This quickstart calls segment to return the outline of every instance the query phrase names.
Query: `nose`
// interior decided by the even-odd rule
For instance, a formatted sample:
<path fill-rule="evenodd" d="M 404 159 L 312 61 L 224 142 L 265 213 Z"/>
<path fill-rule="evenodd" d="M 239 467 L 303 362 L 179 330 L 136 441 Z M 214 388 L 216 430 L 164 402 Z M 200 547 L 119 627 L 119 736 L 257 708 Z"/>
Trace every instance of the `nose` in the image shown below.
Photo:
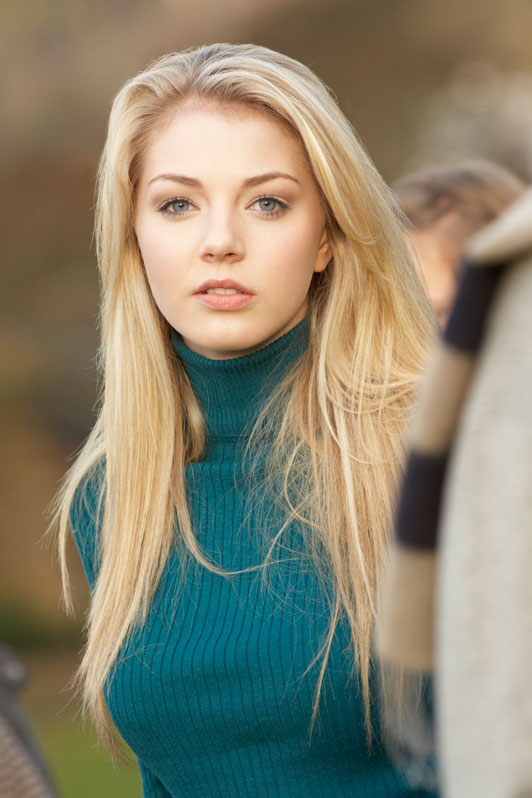
<path fill-rule="evenodd" d="M 211 263 L 221 262 L 228 263 L 237 262 L 243 259 L 245 252 L 244 241 L 236 219 L 227 210 L 219 210 L 209 213 L 200 246 L 200 256 L 202 260 Z"/>

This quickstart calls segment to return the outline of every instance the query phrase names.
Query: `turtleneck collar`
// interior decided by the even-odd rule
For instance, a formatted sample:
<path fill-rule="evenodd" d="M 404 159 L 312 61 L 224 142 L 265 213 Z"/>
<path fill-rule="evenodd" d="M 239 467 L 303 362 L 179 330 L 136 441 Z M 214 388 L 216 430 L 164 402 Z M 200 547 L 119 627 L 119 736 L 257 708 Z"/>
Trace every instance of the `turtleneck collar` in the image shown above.
<path fill-rule="evenodd" d="M 249 432 L 268 396 L 308 346 L 309 322 L 307 317 L 286 333 L 269 344 L 249 354 L 234 358 L 219 360 L 207 358 L 191 350 L 184 342 L 180 334 L 174 331 L 172 337 L 174 349 L 184 364 L 188 376 L 204 413 L 209 439 L 213 442 L 217 439 L 241 438 Z"/>

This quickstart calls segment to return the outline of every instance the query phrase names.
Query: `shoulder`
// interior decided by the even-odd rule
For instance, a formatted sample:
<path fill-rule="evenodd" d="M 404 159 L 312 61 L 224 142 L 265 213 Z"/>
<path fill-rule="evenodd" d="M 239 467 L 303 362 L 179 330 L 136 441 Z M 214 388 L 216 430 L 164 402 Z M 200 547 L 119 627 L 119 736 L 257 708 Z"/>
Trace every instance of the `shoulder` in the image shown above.
<path fill-rule="evenodd" d="M 99 543 L 105 496 L 105 461 L 99 461 L 84 476 L 76 488 L 70 508 L 69 516 L 74 539 L 80 555 L 91 590 L 93 589 L 97 572 L 99 552 Z"/>
<path fill-rule="evenodd" d="M 532 251 L 532 228 L 530 224 L 530 216 L 532 212 L 532 187 L 522 194 L 518 200 L 514 203 L 492 223 L 485 227 L 469 240 L 466 247 L 466 256 L 476 264 L 480 265 L 491 264 L 512 263 L 525 258 L 530 258 Z"/>

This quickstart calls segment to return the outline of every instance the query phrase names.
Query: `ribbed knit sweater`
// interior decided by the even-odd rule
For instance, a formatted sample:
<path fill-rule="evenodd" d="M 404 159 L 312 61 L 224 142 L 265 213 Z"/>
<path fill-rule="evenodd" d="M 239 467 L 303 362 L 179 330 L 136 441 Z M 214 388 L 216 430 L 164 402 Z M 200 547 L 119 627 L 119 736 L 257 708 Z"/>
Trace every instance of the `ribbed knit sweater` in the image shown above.
<path fill-rule="evenodd" d="M 124 647 L 106 689 L 107 706 L 118 729 L 138 758 L 145 798 L 223 798 L 292 798 L 425 796 L 429 793 L 412 791 L 384 755 L 377 736 L 368 749 L 360 684 L 351 674 L 352 659 L 346 623 L 337 630 L 322 690 L 319 717 L 311 736 L 309 730 L 319 664 L 313 662 L 328 626 L 330 613 L 323 587 L 306 552 L 305 533 L 295 525 L 289 528 L 266 573 L 259 569 L 228 577 L 217 575 L 184 555 L 177 536 L 147 619 Z M 309 326 L 306 319 L 282 337 L 252 354 L 228 360 L 212 360 L 190 351 L 176 333 L 173 341 L 202 407 L 208 430 L 208 445 L 202 461 L 187 465 L 186 480 L 192 521 L 202 549 L 225 570 L 239 570 L 260 564 L 275 531 L 273 504 L 265 496 L 262 528 L 257 528 L 255 508 L 257 494 L 250 490 L 241 456 L 251 427 L 268 393 L 307 348 Z M 78 493 L 71 512 L 73 530 L 91 587 L 95 580 L 95 513 L 98 477 L 91 478 Z M 252 472 L 260 480 L 260 466 Z"/>

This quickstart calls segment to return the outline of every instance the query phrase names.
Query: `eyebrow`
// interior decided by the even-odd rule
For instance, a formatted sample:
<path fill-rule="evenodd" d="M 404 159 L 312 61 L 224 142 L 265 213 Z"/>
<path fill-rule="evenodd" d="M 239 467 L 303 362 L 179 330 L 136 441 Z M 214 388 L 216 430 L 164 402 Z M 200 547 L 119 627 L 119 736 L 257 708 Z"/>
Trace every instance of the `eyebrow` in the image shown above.
<path fill-rule="evenodd" d="M 278 171 L 274 171 L 246 178 L 242 183 L 242 187 L 253 187 L 272 180 L 280 178 L 288 179 L 300 185 L 300 182 L 293 176 L 287 173 Z M 201 181 L 195 178 L 189 176 L 171 173 L 166 173 L 157 176 L 151 179 L 148 184 L 149 185 L 158 180 L 165 180 L 179 183 L 193 187 L 201 188 L 203 185 Z"/>

